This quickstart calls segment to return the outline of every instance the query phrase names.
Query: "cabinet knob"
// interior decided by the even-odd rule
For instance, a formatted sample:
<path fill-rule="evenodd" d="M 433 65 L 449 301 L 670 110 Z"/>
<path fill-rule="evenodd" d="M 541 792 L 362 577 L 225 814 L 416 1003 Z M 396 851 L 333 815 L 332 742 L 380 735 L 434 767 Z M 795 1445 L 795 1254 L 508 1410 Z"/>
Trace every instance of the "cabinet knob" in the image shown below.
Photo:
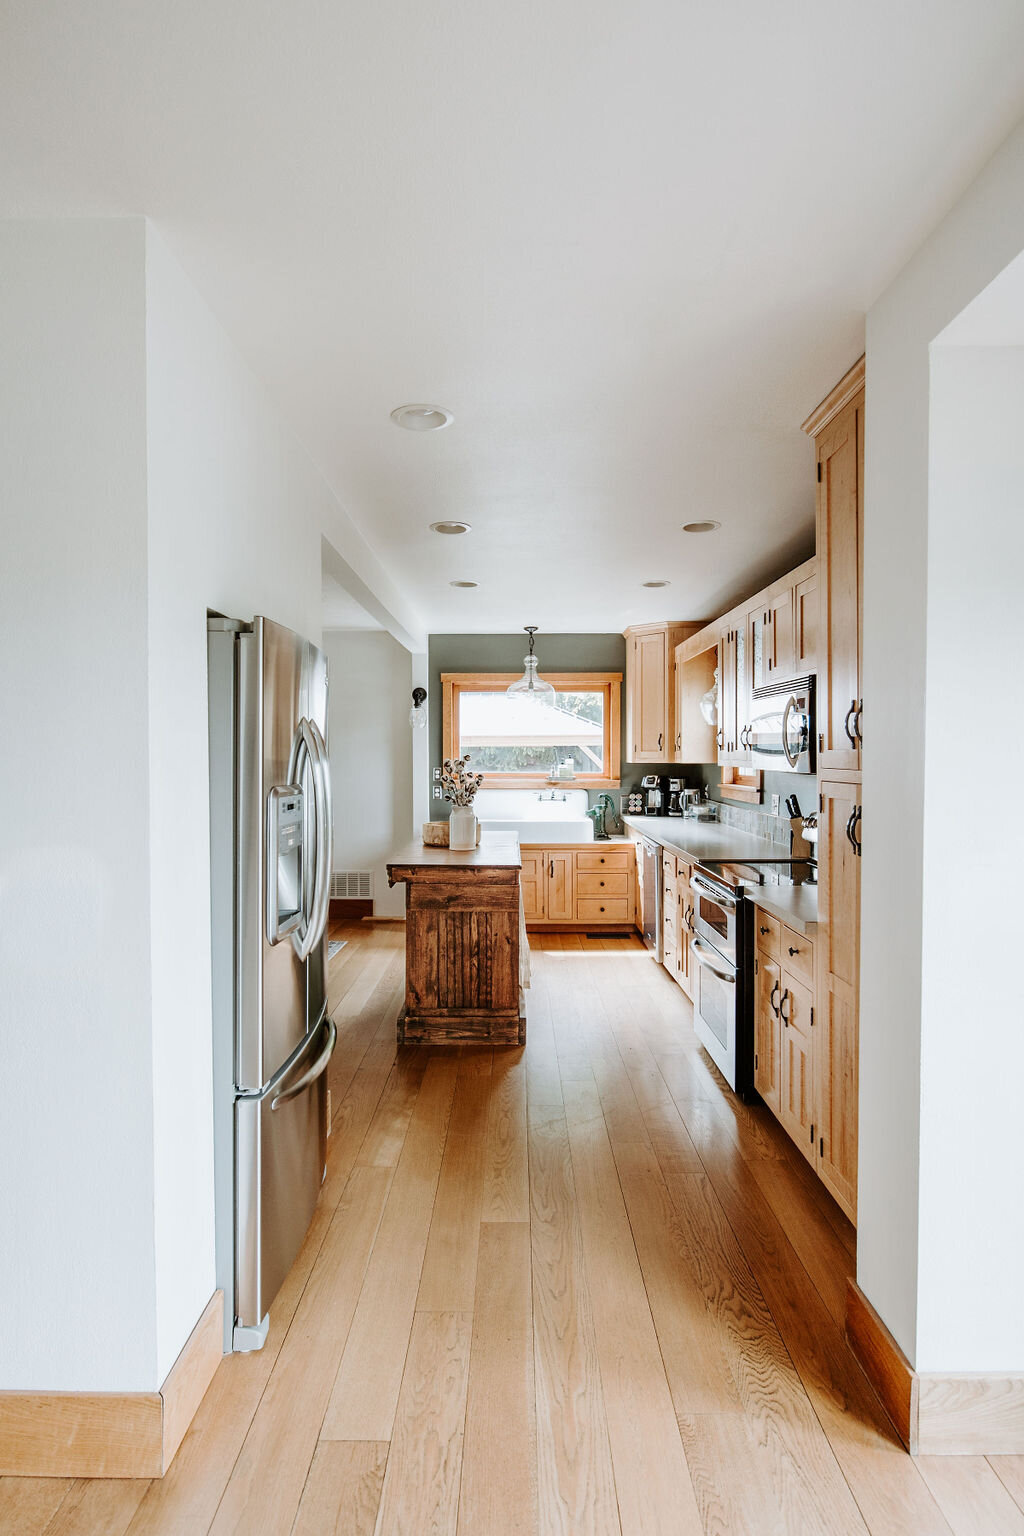
<path fill-rule="evenodd" d="M 796 955 L 800 953 L 799 949 L 798 949 L 791 946 L 787 949 L 790 956 Z"/>
<path fill-rule="evenodd" d="M 766 926 L 759 926 L 759 932 L 761 935 L 765 935 L 769 933 L 770 929 Z"/>
<path fill-rule="evenodd" d="M 604 906 L 601 906 L 599 910 L 603 913 L 605 910 Z"/>

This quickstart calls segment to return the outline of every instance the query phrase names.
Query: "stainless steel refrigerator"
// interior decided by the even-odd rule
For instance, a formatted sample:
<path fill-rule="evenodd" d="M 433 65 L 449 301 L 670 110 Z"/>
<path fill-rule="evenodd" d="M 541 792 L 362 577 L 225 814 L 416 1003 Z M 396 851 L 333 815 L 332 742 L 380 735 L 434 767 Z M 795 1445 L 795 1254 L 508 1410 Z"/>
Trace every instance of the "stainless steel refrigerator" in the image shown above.
<path fill-rule="evenodd" d="M 324 653 L 293 632 L 261 616 L 249 623 L 210 616 L 208 627 L 217 1284 L 225 1292 L 225 1350 L 252 1350 L 265 1342 L 269 1310 L 308 1229 L 325 1170 L 327 1126 L 326 1069 L 337 1038 L 326 996 L 326 934 L 332 862 L 332 813 L 327 747 L 327 668 Z"/>

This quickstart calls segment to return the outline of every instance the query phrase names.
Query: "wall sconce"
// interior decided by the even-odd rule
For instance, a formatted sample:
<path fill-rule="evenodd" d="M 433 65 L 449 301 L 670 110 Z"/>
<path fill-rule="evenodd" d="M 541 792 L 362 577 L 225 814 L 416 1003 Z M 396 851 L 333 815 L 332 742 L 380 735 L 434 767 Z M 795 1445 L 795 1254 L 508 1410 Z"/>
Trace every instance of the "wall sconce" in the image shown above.
<path fill-rule="evenodd" d="M 412 690 L 412 705 L 409 716 L 410 726 L 414 729 L 420 729 L 425 728 L 427 721 L 427 712 L 424 706 L 427 696 L 426 689 L 418 686 Z"/>

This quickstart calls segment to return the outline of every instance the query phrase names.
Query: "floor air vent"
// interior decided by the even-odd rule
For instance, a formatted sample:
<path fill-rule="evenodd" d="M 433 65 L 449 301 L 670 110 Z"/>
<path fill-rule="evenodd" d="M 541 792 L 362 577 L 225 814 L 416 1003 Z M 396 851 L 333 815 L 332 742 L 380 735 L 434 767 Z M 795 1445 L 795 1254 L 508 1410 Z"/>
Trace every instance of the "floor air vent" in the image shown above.
<path fill-rule="evenodd" d="M 348 872 L 336 872 L 332 875 L 331 886 L 331 900 L 358 899 L 372 899 L 372 871 L 350 871 Z"/>

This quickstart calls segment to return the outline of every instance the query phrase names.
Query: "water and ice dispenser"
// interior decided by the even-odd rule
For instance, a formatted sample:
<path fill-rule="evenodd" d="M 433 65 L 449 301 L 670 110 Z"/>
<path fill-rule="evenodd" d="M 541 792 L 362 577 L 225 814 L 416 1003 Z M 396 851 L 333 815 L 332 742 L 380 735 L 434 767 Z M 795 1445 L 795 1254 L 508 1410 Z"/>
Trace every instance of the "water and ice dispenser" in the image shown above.
<path fill-rule="evenodd" d="M 297 785 L 273 786 L 268 797 L 267 878 L 268 889 L 267 912 L 268 939 L 275 943 L 299 927 L 303 913 L 303 876 L 304 806 L 302 789 Z"/>

